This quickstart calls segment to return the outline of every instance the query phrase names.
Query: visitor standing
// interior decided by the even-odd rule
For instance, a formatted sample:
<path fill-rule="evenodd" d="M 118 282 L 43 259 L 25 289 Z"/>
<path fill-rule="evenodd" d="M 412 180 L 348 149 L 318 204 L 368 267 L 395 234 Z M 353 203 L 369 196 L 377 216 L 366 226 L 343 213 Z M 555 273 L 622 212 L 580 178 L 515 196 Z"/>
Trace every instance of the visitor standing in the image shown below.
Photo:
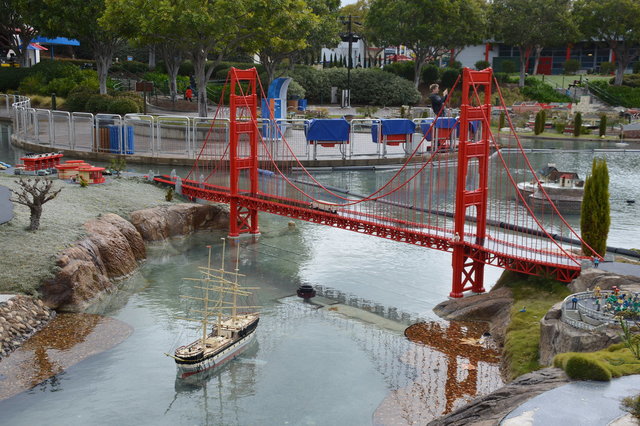
<path fill-rule="evenodd" d="M 439 95 L 439 84 L 432 84 L 430 87 L 431 93 L 429 97 L 433 111 L 436 116 L 440 113 L 444 106 L 448 93 L 448 89 L 445 89 L 442 96 Z"/>
<path fill-rule="evenodd" d="M 190 87 L 186 89 L 185 94 L 185 99 L 189 101 L 190 102 L 192 102 L 193 92 L 191 88 Z"/>
<path fill-rule="evenodd" d="M 599 257 L 595 256 L 594 256 L 593 262 L 594 266 L 594 268 L 598 268 L 599 264 Z"/>

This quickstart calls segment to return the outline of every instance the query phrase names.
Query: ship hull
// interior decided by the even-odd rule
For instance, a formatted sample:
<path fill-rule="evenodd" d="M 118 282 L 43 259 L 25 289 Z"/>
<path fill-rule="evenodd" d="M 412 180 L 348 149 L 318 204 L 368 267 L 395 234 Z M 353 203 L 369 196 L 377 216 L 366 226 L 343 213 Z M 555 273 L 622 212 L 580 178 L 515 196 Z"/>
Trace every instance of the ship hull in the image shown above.
<path fill-rule="evenodd" d="M 215 352 L 209 355 L 205 355 L 198 360 L 180 360 L 176 358 L 177 374 L 178 378 L 184 378 L 206 371 L 210 371 L 219 367 L 238 356 L 248 348 L 251 343 L 255 340 L 256 330 L 255 325 L 248 333 Z"/>

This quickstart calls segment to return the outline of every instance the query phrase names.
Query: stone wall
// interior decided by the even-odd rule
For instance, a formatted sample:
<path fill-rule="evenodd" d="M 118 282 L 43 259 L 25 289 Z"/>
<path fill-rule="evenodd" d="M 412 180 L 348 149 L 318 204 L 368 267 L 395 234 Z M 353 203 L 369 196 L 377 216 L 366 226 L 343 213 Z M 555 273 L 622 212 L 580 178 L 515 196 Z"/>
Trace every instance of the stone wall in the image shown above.
<path fill-rule="evenodd" d="M 26 340 L 43 327 L 55 316 L 55 312 L 45 306 L 41 300 L 24 295 L 16 295 L 10 299 L 0 303 L 0 360 L 21 345 Z"/>

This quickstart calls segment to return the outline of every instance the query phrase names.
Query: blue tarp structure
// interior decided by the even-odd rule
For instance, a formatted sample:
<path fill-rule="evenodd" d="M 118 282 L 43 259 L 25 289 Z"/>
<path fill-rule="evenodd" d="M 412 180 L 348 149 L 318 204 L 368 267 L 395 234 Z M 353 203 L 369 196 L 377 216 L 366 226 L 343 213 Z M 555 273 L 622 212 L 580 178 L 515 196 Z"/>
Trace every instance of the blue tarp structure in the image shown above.
<path fill-rule="evenodd" d="M 336 143 L 349 141 L 350 125 L 345 119 L 312 119 L 309 123 L 308 127 L 305 128 L 305 135 L 308 142 L 312 142 L 316 141 L 320 142 L 327 141 L 332 141 Z"/>
<path fill-rule="evenodd" d="M 381 132 L 382 136 L 391 135 L 409 135 L 415 133 L 415 125 L 413 121 L 408 119 L 380 119 L 381 127 Z M 374 122 L 371 129 L 373 142 L 376 143 L 378 142 L 378 123 Z"/>
<path fill-rule="evenodd" d="M 49 49 L 52 60 L 54 57 L 54 45 L 79 46 L 80 42 L 74 39 L 69 39 L 64 37 L 48 38 L 38 36 L 40 37 L 35 37 L 32 41 L 33 43 L 42 44 L 50 45 Z"/>
<path fill-rule="evenodd" d="M 437 129 L 452 129 L 459 130 L 459 119 L 454 117 L 439 117 L 437 121 L 433 127 Z M 421 129 L 423 135 L 426 135 L 426 140 L 431 141 L 432 139 L 432 132 L 427 133 L 432 124 L 434 120 L 433 118 L 426 118 L 428 119 L 423 119 L 420 125 Z M 480 125 L 480 121 L 473 121 L 469 123 L 471 131 L 475 133 Z"/>

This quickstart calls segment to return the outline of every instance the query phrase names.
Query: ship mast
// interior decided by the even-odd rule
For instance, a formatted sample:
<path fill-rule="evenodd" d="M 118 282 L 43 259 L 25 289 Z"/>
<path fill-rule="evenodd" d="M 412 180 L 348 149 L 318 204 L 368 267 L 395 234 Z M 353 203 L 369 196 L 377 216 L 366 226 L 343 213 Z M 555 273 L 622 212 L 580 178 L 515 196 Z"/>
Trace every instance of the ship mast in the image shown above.
<path fill-rule="evenodd" d="M 222 258 L 221 263 L 221 279 L 219 285 L 220 285 L 220 289 L 218 305 L 219 309 L 217 315 L 217 333 L 221 329 L 222 317 L 222 308 L 224 300 L 224 281 L 225 283 L 224 274 L 225 276 L 224 266 L 226 246 L 226 238 L 221 238 L 223 242 Z"/>
<path fill-rule="evenodd" d="M 232 321 L 235 322 L 237 318 L 237 304 L 238 286 L 239 264 L 239 253 L 240 245 L 238 240 L 236 256 L 235 277 L 233 289 L 232 317 Z"/>
<path fill-rule="evenodd" d="M 208 297 L 209 287 L 208 282 L 206 282 L 204 276 L 202 280 L 203 282 L 204 292 L 204 296 L 203 300 L 204 304 L 204 313 L 202 321 L 202 346 L 204 349 L 206 340 L 207 328 Z M 211 253 L 212 245 L 207 246 L 208 250 L 208 267 L 210 270 L 211 264 Z"/>

